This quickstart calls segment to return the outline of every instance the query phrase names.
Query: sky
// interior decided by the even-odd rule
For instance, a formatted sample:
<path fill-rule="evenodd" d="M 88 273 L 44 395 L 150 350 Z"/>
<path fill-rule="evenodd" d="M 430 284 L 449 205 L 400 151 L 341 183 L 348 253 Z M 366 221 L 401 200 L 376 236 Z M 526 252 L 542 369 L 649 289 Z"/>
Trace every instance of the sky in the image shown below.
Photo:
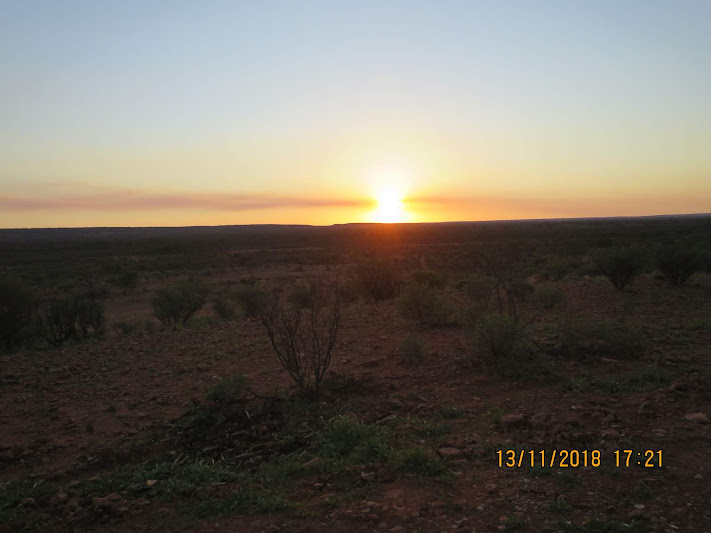
<path fill-rule="evenodd" d="M 711 1 L 649 0 L 344 1 L 78 1 L 0 1 L 0 227 L 167 226 L 273 223 L 322 225 L 352 222 L 410 222 L 638 215 L 711 212 Z"/>

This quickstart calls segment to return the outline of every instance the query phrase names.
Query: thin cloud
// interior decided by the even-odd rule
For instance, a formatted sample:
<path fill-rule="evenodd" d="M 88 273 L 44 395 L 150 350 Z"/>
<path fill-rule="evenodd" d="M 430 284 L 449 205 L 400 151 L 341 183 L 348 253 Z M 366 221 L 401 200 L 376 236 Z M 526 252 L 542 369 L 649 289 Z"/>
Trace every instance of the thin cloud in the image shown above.
<path fill-rule="evenodd" d="M 0 209 L 9 211 L 62 210 L 80 210 L 127 211 L 153 209 L 195 209 L 229 211 L 242 211 L 293 208 L 353 207 L 366 207 L 372 204 L 365 200 L 355 200 L 339 198 L 307 198 L 280 196 L 264 194 L 216 194 L 194 193 L 150 193 L 138 191 L 127 191 L 118 190 L 79 195 L 65 195 L 54 197 L 11 196 L 7 195 L 0 196 Z"/>

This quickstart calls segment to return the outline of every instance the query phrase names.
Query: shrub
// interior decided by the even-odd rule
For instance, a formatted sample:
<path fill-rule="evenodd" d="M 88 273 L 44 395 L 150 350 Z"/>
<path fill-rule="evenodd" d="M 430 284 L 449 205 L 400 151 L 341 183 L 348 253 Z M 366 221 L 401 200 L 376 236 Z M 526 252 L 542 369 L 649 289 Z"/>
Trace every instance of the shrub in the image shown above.
<path fill-rule="evenodd" d="M 473 333 L 474 353 L 482 358 L 484 362 L 492 366 L 498 374 L 509 376 L 516 376 L 524 372 L 533 355 L 532 347 L 526 338 L 522 327 L 512 316 L 501 314 L 486 314 L 477 323 Z"/>
<path fill-rule="evenodd" d="M 76 336 L 75 324 L 77 316 L 76 306 L 73 298 L 63 298 L 51 302 L 41 307 L 38 313 L 36 321 L 38 330 L 41 336 L 52 346 L 58 347 L 71 338 Z"/>
<path fill-rule="evenodd" d="M 646 253 L 643 249 L 634 247 L 618 248 L 600 252 L 595 256 L 594 261 L 600 270 L 614 286 L 617 290 L 622 291 L 645 269 L 647 262 L 647 258 Z"/>
<path fill-rule="evenodd" d="M 557 281 L 561 281 L 571 271 L 570 259 L 563 257 L 554 257 L 547 262 L 544 268 L 544 272 L 543 273 L 546 279 Z"/>
<path fill-rule="evenodd" d="M 632 359 L 638 357 L 645 348 L 647 343 L 647 338 L 640 324 L 628 321 L 608 325 L 604 332 L 604 340 L 606 344 L 609 355 L 620 358 Z"/>
<path fill-rule="evenodd" d="M 275 353 L 281 365 L 289 374 L 301 391 L 309 395 L 318 396 L 322 380 L 330 365 L 332 352 L 340 323 L 340 308 L 337 285 L 320 284 L 312 286 L 312 293 L 308 307 L 296 307 L 274 297 L 261 314 L 262 323 Z"/>
<path fill-rule="evenodd" d="M 424 344 L 420 339 L 413 337 L 408 337 L 401 342 L 400 351 L 400 355 L 404 363 L 409 366 L 417 364 L 424 358 L 425 352 L 425 348 Z"/>
<path fill-rule="evenodd" d="M 309 307 L 312 295 L 310 286 L 300 284 L 293 287 L 290 291 L 287 297 L 287 301 L 292 305 L 298 307 L 305 308 Z"/>
<path fill-rule="evenodd" d="M 415 283 L 431 288 L 441 288 L 445 285 L 445 281 L 444 277 L 440 274 L 434 271 L 426 270 L 419 270 L 412 273 L 412 278 Z"/>
<path fill-rule="evenodd" d="M 528 296 L 534 292 L 534 286 L 525 279 L 513 279 L 510 283 L 510 291 L 512 296 L 517 299 L 522 300 L 526 300 Z"/>
<path fill-rule="evenodd" d="M 207 396 L 210 401 L 218 405 L 226 405 L 233 402 L 247 387 L 247 379 L 242 374 L 238 374 L 230 378 L 226 378 L 221 380 L 209 391 Z"/>
<path fill-rule="evenodd" d="M 449 470 L 446 464 L 437 456 L 421 447 L 416 447 L 405 450 L 400 453 L 397 461 L 398 467 L 401 471 L 411 474 L 430 477 L 439 476 L 447 474 Z"/>
<path fill-rule="evenodd" d="M 138 286 L 139 276 L 138 272 L 131 270 L 126 270 L 117 276 L 114 284 L 125 291 L 132 291 Z"/>
<path fill-rule="evenodd" d="M 217 295 L 213 300 L 213 309 L 220 318 L 226 321 L 230 321 L 236 318 L 238 314 L 238 306 L 232 302 L 226 294 Z"/>
<path fill-rule="evenodd" d="M 167 326 L 176 329 L 183 327 L 184 323 L 203 307 L 207 298 L 208 290 L 203 284 L 196 280 L 192 279 L 182 280 L 172 287 L 157 290 L 151 300 L 156 318 Z"/>
<path fill-rule="evenodd" d="M 120 335 L 126 336 L 136 334 L 140 335 L 153 332 L 155 329 L 154 323 L 149 320 L 140 318 L 133 318 L 133 319 L 118 321 L 113 324 L 114 330 Z"/>
<path fill-rule="evenodd" d="M 634 322 L 624 321 L 614 323 L 606 321 L 593 321 L 578 317 L 566 317 L 558 326 L 560 341 L 560 349 L 564 355 L 580 357 L 590 354 L 598 354 L 618 358 L 624 358 L 631 359 L 637 357 L 646 347 L 647 339 L 640 325 Z"/>
<path fill-rule="evenodd" d="M 317 438 L 319 445 L 319 453 L 330 459 L 349 459 L 353 462 L 364 463 L 386 459 L 392 452 L 384 429 L 378 426 L 361 423 L 354 419 L 347 416 L 337 416 L 328 420 L 323 430 Z"/>
<path fill-rule="evenodd" d="M 464 287 L 466 295 L 471 299 L 478 302 L 488 302 L 489 299 L 496 286 L 496 279 L 489 277 L 485 277 L 476 275 L 472 275 L 465 280 Z"/>
<path fill-rule="evenodd" d="M 437 327 L 447 324 L 450 314 L 448 309 L 441 300 L 435 290 L 415 283 L 411 283 L 406 286 L 399 299 L 398 304 L 401 313 L 404 318 L 414 320 L 422 326 Z"/>
<path fill-rule="evenodd" d="M 35 299 L 32 291 L 17 280 L 0 278 L 0 344 L 9 349 L 18 344 L 22 337 L 23 330 L 30 324 L 35 306 Z"/>
<path fill-rule="evenodd" d="M 404 277 L 401 269 L 394 261 L 382 259 L 364 262 L 357 266 L 354 273 L 355 281 L 360 293 L 366 298 L 376 301 L 384 300 L 393 298 L 399 295 L 402 289 Z"/>
<path fill-rule="evenodd" d="M 240 305 L 247 316 L 251 317 L 255 317 L 259 315 L 265 306 L 267 298 L 264 292 L 261 291 L 256 285 L 256 280 L 255 282 L 243 283 L 234 289 L 232 294 L 234 298 Z"/>
<path fill-rule="evenodd" d="M 704 268 L 706 259 L 703 253 L 697 248 L 686 245 L 674 245 L 660 248 L 657 254 L 657 263 L 660 270 L 665 279 L 671 284 L 676 286 L 682 284 L 688 280 L 690 276 Z"/>
<path fill-rule="evenodd" d="M 535 301 L 542 305 L 545 309 L 549 309 L 557 305 L 565 300 L 565 293 L 561 290 L 554 287 L 546 286 L 536 286 L 534 292 L 534 297 Z"/>
<path fill-rule="evenodd" d="M 88 338 L 90 331 L 95 335 L 100 335 L 104 330 L 106 319 L 104 305 L 95 298 L 87 297 L 79 297 L 74 299 L 76 322 L 81 338 Z"/>

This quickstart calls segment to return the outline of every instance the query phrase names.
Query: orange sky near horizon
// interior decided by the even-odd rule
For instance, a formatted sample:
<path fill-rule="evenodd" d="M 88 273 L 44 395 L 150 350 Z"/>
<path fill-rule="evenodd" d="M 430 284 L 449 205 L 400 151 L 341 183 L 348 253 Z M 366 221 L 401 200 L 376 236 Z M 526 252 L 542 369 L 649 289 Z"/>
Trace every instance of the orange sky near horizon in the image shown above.
<path fill-rule="evenodd" d="M 711 2 L 637 2 L 516 2 L 447 0 L 443 2 L 341 2 L 207 3 L 200 5 L 130 0 L 110 5 L 80 0 L 67 6 L 44 0 L 30 3 L 8 3 L 0 9 L 0 58 L 5 78 L 0 93 L 0 227 L 172 226 L 250 224 L 335 224 L 353 222 L 418 222 L 711 213 L 711 35 L 704 22 L 711 19 Z"/>

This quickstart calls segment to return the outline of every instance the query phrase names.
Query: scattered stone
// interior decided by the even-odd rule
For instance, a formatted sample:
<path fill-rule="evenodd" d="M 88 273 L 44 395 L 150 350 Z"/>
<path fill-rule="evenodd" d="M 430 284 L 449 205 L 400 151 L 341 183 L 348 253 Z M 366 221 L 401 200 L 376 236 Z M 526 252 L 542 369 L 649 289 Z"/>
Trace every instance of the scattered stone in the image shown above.
<path fill-rule="evenodd" d="M 438 450 L 438 454 L 444 459 L 454 459 L 459 458 L 464 456 L 462 450 L 452 447 L 443 447 Z"/>
<path fill-rule="evenodd" d="M 69 500 L 69 498 L 68 494 L 64 492 L 60 492 L 52 497 L 50 500 L 50 505 L 52 506 L 56 506 L 64 504 Z"/>
<path fill-rule="evenodd" d="M 361 471 L 360 476 L 361 479 L 368 482 L 374 481 L 375 477 L 375 472 L 369 472 Z"/>
<path fill-rule="evenodd" d="M 704 424 L 709 424 L 710 421 L 708 417 L 705 413 L 698 412 L 694 413 L 690 413 L 684 416 L 686 420 L 693 423 Z"/>
<path fill-rule="evenodd" d="M 511 414 L 502 416 L 500 420 L 500 425 L 502 429 L 507 430 L 519 427 L 525 426 L 527 422 L 525 417 L 521 414 Z"/>

